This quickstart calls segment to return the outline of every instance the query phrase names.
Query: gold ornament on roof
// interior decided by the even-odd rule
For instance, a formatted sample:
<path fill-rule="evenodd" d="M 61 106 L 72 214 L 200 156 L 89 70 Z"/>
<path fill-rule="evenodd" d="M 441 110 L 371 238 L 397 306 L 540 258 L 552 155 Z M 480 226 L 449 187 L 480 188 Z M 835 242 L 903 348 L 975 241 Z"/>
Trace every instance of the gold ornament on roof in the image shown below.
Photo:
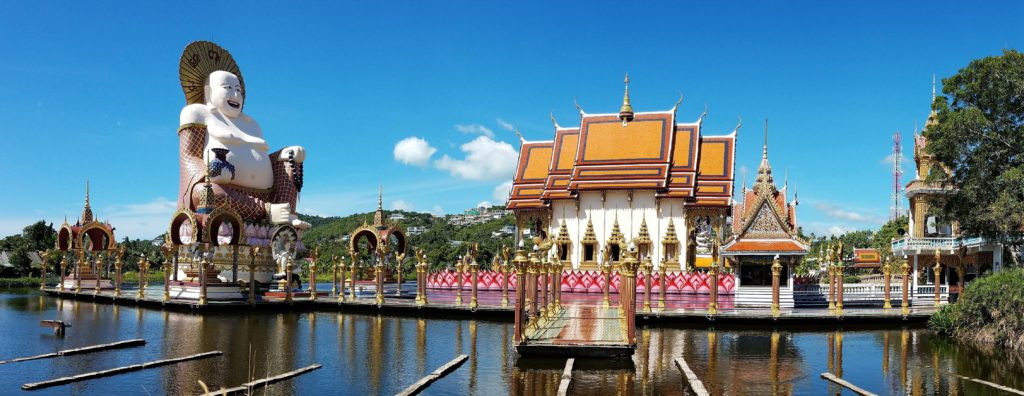
<path fill-rule="evenodd" d="M 670 217 L 666 232 L 662 239 L 662 244 L 673 244 L 679 242 L 674 225 L 673 221 Z"/>
<path fill-rule="evenodd" d="M 216 44 L 208 41 L 197 41 L 189 44 L 182 53 L 179 64 L 179 79 L 188 104 L 205 103 L 205 96 L 204 89 L 207 83 L 208 76 L 215 71 L 227 71 L 237 76 L 241 87 L 242 95 L 245 96 L 245 85 L 243 77 L 237 64 L 229 52 Z"/>
<path fill-rule="evenodd" d="M 581 241 L 584 244 L 595 244 L 598 242 L 596 236 L 593 225 L 591 219 L 588 219 L 587 226 L 583 237 Z"/>
<path fill-rule="evenodd" d="M 570 244 L 571 240 L 568 233 L 567 226 L 564 220 L 561 223 L 558 235 L 556 238 L 556 243 L 561 244 Z"/>
<path fill-rule="evenodd" d="M 624 236 L 621 232 L 619 225 L 618 220 L 616 215 L 610 235 L 608 241 L 608 245 L 618 244 L 620 246 L 625 244 L 625 240 Z"/>
<path fill-rule="evenodd" d="M 628 73 L 626 73 L 624 81 L 625 87 L 625 91 L 622 105 L 620 109 L 619 117 L 623 122 L 624 126 L 626 122 L 633 120 L 634 116 L 633 108 L 631 106 L 629 95 L 629 80 Z"/>
<path fill-rule="evenodd" d="M 645 217 L 642 221 L 636 242 L 637 245 L 647 245 L 649 246 L 652 242 L 649 232 Z"/>

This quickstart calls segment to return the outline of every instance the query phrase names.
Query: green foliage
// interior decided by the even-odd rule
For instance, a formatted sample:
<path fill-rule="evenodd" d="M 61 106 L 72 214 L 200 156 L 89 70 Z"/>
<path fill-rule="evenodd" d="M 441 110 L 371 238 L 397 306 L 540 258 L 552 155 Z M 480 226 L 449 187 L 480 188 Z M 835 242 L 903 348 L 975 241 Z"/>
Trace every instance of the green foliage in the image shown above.
<path fill-rule="evenodd" d="M 1024 306 L 1024 268 L 1011 268 L 977 279 L 968 285 L 956 303 L 945 306 L 929 320 L 929 327 L 938 331 L 964 340 L 1024 351 L 1024 311 L 1020 307 Z"/>
<path fill-rule="evenodd" d="M 930 126 L 923 132 L 928 141 L 926 148 L 945 168 L 933 173 L 928 180 L 957 188 L 952 192 L 933 199 L 932 206 L 941 219 L 956 219 L 965 234 L 980 235 L 1014 244 L 1021 243 L 1020 230 L 1024 229 L 1024 156 L 1020 155 L 1024 150 L 1024 77 L 1024 55 L 1014 50 L 1004 50 L 1002 56 L 991 56 L 975 60 L 952 76 L 943 80 L 943 96 L 936 98 L 932 108 L 937 111 L 938 123 Z"/>
<path fill-rule="evenodd" d="M 16 278 L 0 278 L 0 288 L 38 288 L 40 281 L 40 277 L 18 277 Z M 46 283 L 49 286 L 56 286 L 59 281 L 59 279 L 48 277 Z"/>

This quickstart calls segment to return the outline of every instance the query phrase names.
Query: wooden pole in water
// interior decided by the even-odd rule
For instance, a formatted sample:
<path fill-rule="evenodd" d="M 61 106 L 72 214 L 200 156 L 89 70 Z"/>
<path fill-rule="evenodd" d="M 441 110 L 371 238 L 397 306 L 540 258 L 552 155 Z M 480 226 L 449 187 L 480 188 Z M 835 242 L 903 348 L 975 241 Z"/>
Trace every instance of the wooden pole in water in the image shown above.
<path fill-rule="evenodd" d="M 186 361 L 193 360 L 222 355 L 222 351 L 212 351 L 203 353 L 176 358 L 153 361 L 140 364 L 119 367 L 102 371 L 86 373 L 73 376 L 65 377 L 34 383 L 27 383 L 21 386 L 23 390 L 31 390 L 55 386 L 123 373 L 168 365 Z"/>
<path fill-rule="evenodd" d="M 419 394 L 422 391 L 430 384 L 458 368 L 468 359 L 468 355 L 459 355 L 459 356 L 435 370 L 430 374 L 426 376 L 395 395 L 398 396 L 411 396 Z"/>
<path fill-rule="evenodd" d="M 53 357 L 64 356 L 87 353 L 89 352 L 123 348 L 144 345 L 145 339 L 132 339 L 112 343 L 95 345 L 59 351 L 51 353 L 0 361 L 0 365 L 5 364 Z"/>
<path fill-rule="evenodd" d="M 858 395 L 865 396 L 876 396 L 876 394 L 870 392 L 858 387 L 853 384 L 838 377 L 832 374 L 828 373 L 824 373 L 820 374 L 821 378 L 846 388 L 852 392 Z"/>
<path fill-rule="evenodd" d="M 317 369 L 321 368 L 321 364 L 314 364 L 296 370 L 269 377 L 254 381 L 248 382 L 237 387 L 222 389 L 209 393 L 204 393 L 204 395 L 227 395 L 239 393 L 251 394 L 255 390 L 269 385 L 278 382 L 298 376 Z"/>

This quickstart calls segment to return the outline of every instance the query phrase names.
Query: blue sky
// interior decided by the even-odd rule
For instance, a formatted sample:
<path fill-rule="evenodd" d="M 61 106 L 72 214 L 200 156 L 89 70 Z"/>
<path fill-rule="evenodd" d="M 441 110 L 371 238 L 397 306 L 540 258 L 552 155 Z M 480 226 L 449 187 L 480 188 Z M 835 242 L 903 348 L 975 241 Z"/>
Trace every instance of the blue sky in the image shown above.
<path fill-rule="evenodd" d="M 164 231 L 177 191 L 177 123 L 184 100 L 177 77 L 178 60 L 184 47 L 193 40 L 212 40 L 233 52 L 247 84 L 246 111 L 260 121 L 272 149 L 298 144 L 309 150 L 300 211 L 323 215 L 341 215 L 374 209 L 378 184 L 383 184 L 385 207 L 455 213 L 484 201 L 501 202 L 500 185 L 511 177 L 508 148 L 519 150 L 508 124 L 519 128 L 530 139 L 549 139 L 554 134 L 548 115 L 552 110 L 563 126 L 578 123 L 573 98 L 591 113 L 615 112 L 621 102 L 623 73 L 630 72 L 632 104 L 637 112 L 669 109 L 681 91 L 686 98 L 677 115 L 682 120 L 694 120 L 708 105 L 704 134 L 727 134 L 741 114 L 745 122 L 738 139 L 737 170 L 747 169 L 752 180 L 760 157 L 763 119 L 770 119 L 769 151 L 779 182 L 788 170 L 789 185 L 800 193 L 799 221 L 809 233 L 876 227 L 888 217 L 891 135 L 900 130 L 908 159 L 912 132 L 928 116 L 932 75 L 949 76 L 972 60 L 1022 45 L 1024 3 L 900 2 L 647 3 L 599 2 L 409 2 L 329 2 L 290 7 L 279 3 L 178 2 L 142 3 L 18 2 L 7 4 L 0 20 L 0 134 L 6 142 L 0 164 L 6 171 L 7 193 L 0 196 L 0 235 L 8 235 L 41 218 L 57 223 L 80 214 L 85 179 L 91 180 L 93 210 L 132 238 L 150 238 Z M 396 143 L 410 137 L 422 138 L 433 150 L 407 145 L 396 159 Z"/>

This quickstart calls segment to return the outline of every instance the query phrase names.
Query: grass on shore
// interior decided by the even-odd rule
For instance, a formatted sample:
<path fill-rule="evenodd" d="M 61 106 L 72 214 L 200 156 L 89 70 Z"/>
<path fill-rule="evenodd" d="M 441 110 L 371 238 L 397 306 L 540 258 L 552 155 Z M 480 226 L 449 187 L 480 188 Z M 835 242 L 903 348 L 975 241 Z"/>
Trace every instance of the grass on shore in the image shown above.
<path fill-rule="evenodd" d="M 930 328 L 964 341 L 1024 352 L 1024 310 L 1020 309 L 1024 306 L 1024 268 L 1011 268 L 975 280 L 966 288 L 956 303 L 946 305 L 930 318 L 928 324 Z"/>

